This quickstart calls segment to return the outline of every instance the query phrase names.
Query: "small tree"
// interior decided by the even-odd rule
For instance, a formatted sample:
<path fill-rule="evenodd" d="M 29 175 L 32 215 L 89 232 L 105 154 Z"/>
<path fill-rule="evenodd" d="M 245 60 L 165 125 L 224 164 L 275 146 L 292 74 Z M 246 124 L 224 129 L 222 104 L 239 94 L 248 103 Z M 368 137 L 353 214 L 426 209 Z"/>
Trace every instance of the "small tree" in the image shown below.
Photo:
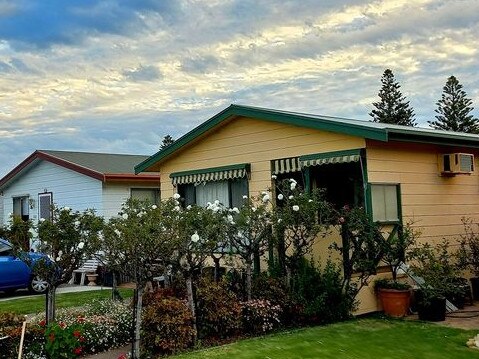
<path fill-rule="evenodd" d="M 134 330 L 132 344 L 132 358 L 140 358 L 140 337 L 142 302 L 143 290 L 147 282 L 151 280 L 154 273 L 161 272 L 171 258 L 176 247 L 175 218 L 174 211 L 175 205 L 172 200 L 163 202 L 157 206 L 148 203 L 130 199 L 122 207 L 120 216 L 112 218 L 105 227 L 103 238 L 100 242 L 103 254 L 102 259 L 110 268 L 130 277 L 135 284 L 134 307 Z"/>
<path fill-rule="evenodd" d="M 93 244 L 97 243 L 97 239 L 103 226 L 103 219 L 95 215 L 94 210 L 86 210 L 82 212 L 74 211 L 67 207 L 53 207 L 52 212 L 52 218 L 48 220 L 41 219 L 38 226 L 39 242 L 38 250 L 48 255 L 48 258 L 42 258 L 36 261 L 33 265 L 33 274 L 45 280 L 48 284 L 46 315 L 47 324 L 55 320 L 55 297 L 56 289 L 59 285 L 67 282 L 71 279 L 74 269 L 78 268 L 83 260 L 92 254 L 96 249 Z"/>
<path fill-rule="evenodd" d="M 189 206 L 185 209 L 180 208 L 178 200 L 180 195 L 174 194 L 174 200 L 176 204 L 175 209 L 175 214 L 178 218 L 177 227 L 177 234 L 178 240 L 175 255 L 175 265 L 182 273 L 186 281 L 187 298 L 189 307 L 193 318 L 193 326 L 196 334 L 196 306 L 194 294 L 194 280 L 201 271 L 204 266 L 206 260 L 215 249 L 227 239 L 227 226 L 225 215 L 227 212 L 217 199 L 214 203 L 208 203 L 207 208 L 196 206 Z"/>
<path fill-rule="evenodd" d="M 383 74 L 381 80 L 382 86 L 378 94 L 380 101 L 372 103 L 376 108 L 371 111 L 370 115 L 373 119 L 372 122 L 377 122 L 401 125 L 410 126 L 417 126 L 414 117 L 414 112 L 409 103 L 400 91 L 400 86 L 395 79 L 393 73 L 390 69 L 386 69 Z"/>
<path fill-rule="evenodd" d="M 344 275 L 342 287 L 344 292 L 350 293 L 351 298 L 355 298 L 361 289 L 369 283 L 369 278 L 376 273 L 377 267 L 383 258 L 384 252 L 384 239 L 380 230 L 379 224 L 374 222 L 371 218 L 363 209 L 358 207 L 351 208 L 344 206 L 339 215 L 339 223 L 341 227 L 342 246 L 334 246 L 342 254 Z"/>
<path fill-rule="evenodd" d="M 245 203 L 239 210 L 233 209 L 231 214 L 228 215 L 229 221 L 232 225 L 232 232 L 230 238 L 234 253 L 240 257 L 244 261 L 246 276 L 246 293 L 248 302 L 252 299 L 252 288 L 253 264 L 255 256 L 262 256 L 268 248 L 270 238 L 271 226 L 270 195 L 266 192 L 262 192 L 262 196 L 249 199 L 245 197 Z"/>
<path fill-rule="evenodd" d="M 306 254 L 310 253 L 315 242 L 318 236 L 322 235 L 323 237 L 327 235 L 333 213 L 333 208 L 324 198 L 324 191 L 316 189 L 309 193 L 303 192 L 297 187 L 297 182 L 293 179 L 286 179 L 278 186 L 279 192 L 277 195 L 277 204 L 274 209 L 274 221 L 276 240 L 278 247 L 278 256 L 284 257 L 285 265 L 289 275 L 294 274 L 298 268 L 301 260 Z"/>
<path fill-rule="evenodd" d="M 10 216 L 8 225 L 0 227 L 0 237 L 4 238 L 10 241 L 15 247 L 20 249 L 24 251 L 28 251 L 30 247 L 30 239 L 32 238 L 32 234 L 33 224 L 31 220 L 24 221 L 20 216 L 11 214 Z"/>
<path fill-rule="evenodd" d="M 165 135 L 163 138 L 162 142 L 160 146 L 160 150 L 162 150 L 174 143 L 175 141 L 172 136 L 168 135 Z"/>
<path fill-rule="evenodd" d="M 440 100 L 436 101 L 437 109 L 434 111 L 438 114 L 435 121 L 427 121 L 435 129 L 478 134 L 479 132 L 479 120 L 469 113 L 474 109 L 472 106 L 472 100 L 468 98 L 466 92 L 462 89 L 463 87 L 456 78 L 455 76 L 450 76 L 443 88 L 443 93 Z"/>

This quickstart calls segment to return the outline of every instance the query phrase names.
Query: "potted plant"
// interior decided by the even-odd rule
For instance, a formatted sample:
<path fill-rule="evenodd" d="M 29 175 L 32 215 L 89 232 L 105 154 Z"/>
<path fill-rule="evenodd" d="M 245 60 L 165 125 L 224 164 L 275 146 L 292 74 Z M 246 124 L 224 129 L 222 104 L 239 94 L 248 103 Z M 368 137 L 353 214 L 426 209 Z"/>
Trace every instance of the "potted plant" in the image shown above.
<path fill-rule="evenodd" d="M 418 283 L 420 288 L 416 293 L 416 302 L 419 319 L 431 321 L 444 321 L 446 310 L 446 297 L 452 297 L 461 294 L 461 288 L 457 283 L 459 269 L 455 260 L 455 253 L 451 252 L 449 242 L 446 240 L 432 247 L 428 242 L 412 249 L 409 254 L 410 264 L 410 268 L 416 277 L 421 278 Z"/>
<path fill-rule="evenodd" d="M 411 287 L 408 283 L 398 281 L 398 273 L 402 264 L 405 263 L 406 250 L 415 242 L 415 233 L 409 225 L 400 225 L 395 227 L 388 237 L 384 242 L 383 256 L 382 261 L 386 263 L 391 271 L 392 279 L 380 279 L 375 282 L 375 289 L 383 308 L 384 313 L 390 316 L 397 317 L 402 317 L 407 315 L 409 310 Z"/>
<path fill-rule="evenodd" d="M 479 300 L 479 235 L 473 230 L 473 223 L 471 219 L 462 218 L 462 220 L 465 230 L 465 234 L 461 236 L 460 248 L 458 254 L 459 261 L 461 269 L 468 270 L 475 276 L 470 279 L 472 290 L 474 300 Z M 479 224 L 475 225 L 479 226 Z"/>

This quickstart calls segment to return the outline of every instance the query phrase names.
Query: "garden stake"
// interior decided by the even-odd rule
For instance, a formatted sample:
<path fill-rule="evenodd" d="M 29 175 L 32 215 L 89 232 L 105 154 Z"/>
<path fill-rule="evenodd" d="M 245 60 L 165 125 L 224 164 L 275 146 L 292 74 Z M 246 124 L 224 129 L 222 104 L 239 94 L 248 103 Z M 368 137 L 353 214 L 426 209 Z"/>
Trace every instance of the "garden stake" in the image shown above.
<path fill-rule="evenodd" d="M 24 338 L 26 327 L 27 322 L 25 321 L 24 320 L 22 327 L 21 337 L 20 344 L 19 348 L 18 359 L 21 359 L 22 355 L 23 347 Z"/>

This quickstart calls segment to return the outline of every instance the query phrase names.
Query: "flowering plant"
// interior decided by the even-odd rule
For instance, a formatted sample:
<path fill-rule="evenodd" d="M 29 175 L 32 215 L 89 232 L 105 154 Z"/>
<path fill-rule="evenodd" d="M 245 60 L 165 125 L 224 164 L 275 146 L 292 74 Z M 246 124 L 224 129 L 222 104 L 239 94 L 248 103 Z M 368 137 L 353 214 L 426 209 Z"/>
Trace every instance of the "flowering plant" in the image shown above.
<path fill-rule="evenodd" d="M 282 310 L 279 305 L 272 305 L 269 300 L 259 299 L 255 299 L 242 303 L 244 325 L 247 332 L 254 333 L 264 333 L 272 330 L 280 324 L 280 315 Z"/>
<path fill-rule="evenodd" d="M 78 325 L 67 326 L 64 322 L 53 323 L 48 326 L 45 331 L 45 350 L 49 358 L 64 359 L 76 358 L 82 354 L 83 350 L 82 344 L 85 340 Z"/>

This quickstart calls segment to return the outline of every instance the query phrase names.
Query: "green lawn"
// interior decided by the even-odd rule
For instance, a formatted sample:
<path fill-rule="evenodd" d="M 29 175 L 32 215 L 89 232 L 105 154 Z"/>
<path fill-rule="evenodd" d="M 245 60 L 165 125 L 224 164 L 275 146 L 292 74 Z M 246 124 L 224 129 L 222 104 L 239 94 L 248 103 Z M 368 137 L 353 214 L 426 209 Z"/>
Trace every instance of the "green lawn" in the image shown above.
<path fill-rule="evenodd" d="M 41 312 L 45 310 L 45 295 L 37 295 L 37 296 L 22 298 L 8 300 L 0 302 L 0 312 L 13 312 L 19 314 L 29 314 Z M 111 290 L 104 289 L 106 290 L 99 290 L 82 292 L 66 293 L 57 293 L 56 298 L 56 308 L 64 308 L 68 307 L 81 306 L 94 299 L 102 299 L 111 298 Z M 127 298 L 133 295 L 133 289 L 119 289 L 120 293 L 123 298 Z"/>
<path fill-rule="evenodd" d="M 434 324 L 408 321 L 379 319 L 361 319 L 332 325 L 296 330 L 268 336 L 245 340 L 223 346 L 189 353 L 172 357 L 172 359 L 207 359 L 218 358 L 247 359 L 277 359 L 282 358 L 286 359 L 299 358 L 370 359 L 378 358 L 383 359 L 450 359 L 470 359 L 479 358 L 479 351 L 467 348 L 465 344 L 468 339 L 476 335 L 479 331 L 467 331 L 448 328 Z"/>

